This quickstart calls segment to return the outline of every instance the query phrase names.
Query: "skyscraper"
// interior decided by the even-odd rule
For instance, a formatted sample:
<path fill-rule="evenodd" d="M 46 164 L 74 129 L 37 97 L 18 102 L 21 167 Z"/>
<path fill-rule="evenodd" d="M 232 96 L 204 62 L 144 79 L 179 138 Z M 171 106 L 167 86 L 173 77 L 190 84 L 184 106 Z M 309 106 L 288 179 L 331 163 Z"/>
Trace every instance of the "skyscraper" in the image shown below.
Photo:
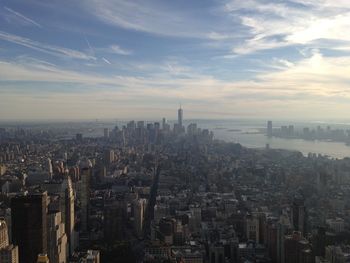
<path fill-rule="evenodd" d="M 285 236 L 289 231 L 291 228 L 291 226 L 288 215 L 282 214 L 279 219 L 278 223 L 277 224 L 277 262 L 281 262 L 281 263 L 285 262 L 285 251 L 284 242 Z"/>
<path fill-rule="evenodd" d="M 74 194 L 71 178 L 69 177 L 64 180 L 62 184 L 61 194 L 62 202 L 64 197 L 64 204 L 61 203 L 62 220 L 65 224 L 65 231 L 67 236 L 69 247 L 69 254 L 73 253 L 74 249 L 76 248 L 76 244 L 74 236 L 75 215 L 74 204 L 75 199 Z"/>
<path fill-rule="evenodd" d="M 109 165 L 113 163 L 115 158 L 115 154 L 113 150 L 109 149 L 106 149 L 104 152 L 104 159 L 105 165 L 109 166 Z"/>
<path fill-rule="evenodd" d="M 114 202 L 107 204 L 105 204 L 104 209 L 104 238 L 107 243 L 112 244 L 115 240 L 119 240 L 123 239 L 124 235 L 123 235 L 125 223 L 125 215 L 126 213 L 125 208 L 125 204 L 121 201 L 114 201 Z"/>
<path fill-rule="evenodd" d="M 138 199 L 140 200 L 135 200 L 133 205 L 134 217 L 134 227 L 136 234 L 138 237 L 142 237 L 143 233 L 144 222 L 144 217 L 146 205 L 146 199 Z"/>
<path fill-rule="evenodd" d="M 180 127 L 181 129 L 183 125 L 183 110 L 180 105 L 180 108 L 178 110 L 178 124 Z"/>
<path fill-rule="evenodd" d="M 292 205 L 292 224 L 294 228 L 295 231 L 300 231 L 304 237 L 306 233 L 306 219 L 307 221 L 306 214 L 306 210 L 303 199 L 298 197 L 299 198 L 295 198 Z"/>
<path fill-rule="evenodd" d="M 47 191 L 49 196 L 59 196 L 59 203 L 58 208 L 61 213 L 62 221 L 64 224 L 69 246 L 69 252 L 72 253 L 76 247 L 76 242 L 74 238 L 75 213 L 74 206 L 75 197 L 72 182 L 70 176 L 67 176 L 62 182 L 54 181 L 45 182 L 45 183 L 41 185 L 41 189 Z"/>
<path fill-rule="evenodd" d="M 80 169 L 81 173 L 81 180 L 79 181 L 78 194 L 81 205 L 81 212 L 80 216 L 81 220 L 81 231 L 86 232 L 88 228 L 89 203 L 90 199 L 90 183 L 92 171 L 92 164 L 90 160 L 86 158 L 82 160 L 81 160 L 79 164 Z"/>
<path fill-rule="evenodd" d="M 18 263 L 18 246 L 9 245 L 8 227 L 5 220 L 4 219 L 0 219 L 0 263 Z"/>
<path fill-rule="evenodd" d="M 284 262 L 287 263 L 293 263 L 312 262 L 312 255 L 310 243 L 305 239 L 303 238 L 301 233 L 298 231 L 294 231 L 292 235 L 286 235 L 284 239 Z"/>
<path fill-rule="evenodd" d="M 59 263 L 66 262 L 68 256 L 67 245 L 67 236 L 65 232 L 65 226 L 62 221 L 61 212 L 57 211 L 49 211 L 48 216 L 48 227 L 47 232 L 48 230 L 48 255 L 51 263 Z"/>
<path fill-rule="evenodd" d="M 165 130 L 167 122 L 167 120 L 168 119 L 164 118 L 162 120 L 162 129 Z"/>
<path fill-rule="evenodd" d="M 2 249 L 8 246 L 9 244 L 8 230 L 6 222 L 4 219 L 0 219 L 0 249 Z"/>
<path fill-rule="evenodd" d="M 49 174 L 49 178 L 52 178 L 53 172 L 52 162 L 50 158 L 47 158 L 46 163 L 46 170 Z"/>
<path fill-rule="evenodd" d="M 259 219 L 254 215 L 248 215 L 246 219 L 246 236 L 248 240 L 251 240 L 257 243 L 261 242 L 260 241 L 259 238 L 259 231 L 260 233 L 259 224 Z"/>
<path fill-rule="evenodd" d="M 42 193 L 37 193 L 15 196 L 11 201 L 12 223 L 12 235 L 14 244 L 19 246 L 19 263 L 36 263 L 39 253 L 47 253 L 47 192 Z"/>
<path fill-rule="evenodd" d="M 107 139 L 109 138 L 110 134 L 109 128 L 104 128 L 104 138 Z"/>

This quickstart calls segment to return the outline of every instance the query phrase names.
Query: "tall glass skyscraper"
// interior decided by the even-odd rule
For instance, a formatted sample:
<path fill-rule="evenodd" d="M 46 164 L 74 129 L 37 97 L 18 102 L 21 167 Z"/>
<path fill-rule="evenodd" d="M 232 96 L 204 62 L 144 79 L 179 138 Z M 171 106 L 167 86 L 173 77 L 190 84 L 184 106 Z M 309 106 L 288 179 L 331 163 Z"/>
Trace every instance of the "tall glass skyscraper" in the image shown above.
<path fill-rule="evenodd" d="M 180 105 L 180 108 L 178 110 L 178 124 L 181 128 L 183 125 L 183 110 Z"/>

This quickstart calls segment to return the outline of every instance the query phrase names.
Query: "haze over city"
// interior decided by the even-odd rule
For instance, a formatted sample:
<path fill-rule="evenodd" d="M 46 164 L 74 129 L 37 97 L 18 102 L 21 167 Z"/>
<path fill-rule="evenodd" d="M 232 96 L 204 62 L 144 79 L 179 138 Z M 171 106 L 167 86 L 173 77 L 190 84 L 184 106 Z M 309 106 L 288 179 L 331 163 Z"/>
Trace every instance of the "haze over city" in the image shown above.
<path fill-rule="evenodd" d="M 0 263 L 346 263 L 350 261 L 350 0 L 30 0 L 0 0 Z"/>
<path fill-rule="evenodd" d="M 327 119 L 346 119 L 349 111 L 350 42 L 350 6 L 347 0 L 292 0 L 284 1 L 246 0 L 147 1 L 105 0 L 67 1 L 1 0 L 0 8 L 0 120 L 57 119 L 131 118 L 152 119 L 164 117 L 175 119 L 173 111 L 181 102 L 186 109 L 188 118 L 280 118 L 322 120 Z"/>

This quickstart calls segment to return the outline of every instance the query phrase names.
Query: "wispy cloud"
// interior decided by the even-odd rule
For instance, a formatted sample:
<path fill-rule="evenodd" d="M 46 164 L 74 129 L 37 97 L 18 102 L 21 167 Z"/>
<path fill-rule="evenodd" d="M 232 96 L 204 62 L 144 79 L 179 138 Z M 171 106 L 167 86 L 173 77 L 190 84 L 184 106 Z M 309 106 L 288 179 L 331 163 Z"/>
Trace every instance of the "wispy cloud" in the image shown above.
<path fill-rule="evenodd" d="M 75 23 L 80 34 L 73 34 L 64 30 L 49 32 L 47 36 L 27 37 L 27 29 L 5 23 L 0 32 L 0 40 L 6 52 L 1 52 L 0 65 L 0 114 L 5 117 L 8 103 L 27 106 L 17 113 L 26 112 L 40 115 L 42 111 L 39 106 L 51 108 L 51 114 L 57 114 L 53 104 L 64 101 L 67 114 L 79 108 L 79 116 L 84 116 L 87 107 L 91 116 L 96 112 L 112 114 L 122 111 L 114 105 L 123 105 L 123 115 L 140 109 L 145 114 L 147 106 L 165 110 L 180 101 L 187 102 L 193 112 L 205 112 L 209 105 L 215 105 L 215 112 L 279 116 L 292 110 L 291 116 L 299 116 L 306 112 L 317 117 L 328 112 L 318 110 L 326 104 L 333 114 L 344 115 L 350 110 L 348 103 L 350 97 L 349 80 L 350 64 L 350 7 L 347 0 L 244 0 L 205 1 L 205 5 L 200 1 L 181 1 L 143 0 L 87 0 L 61 7 L 57 12 L 57 23 Z M 0 12 L 5 13 L 19 23 L 39 27 L 34 23 L 21 17 L 18 11 L 0 8 Z M 62 47 L 54 42 L 57 33 L 70 40 Z M 29 12 L 20 10 L 27 18 L 35 16 Z M 42 16 L 39 21 L 45 27 L 47 17 Z M 83 30 L 88 22 L 92 34 Z M 49 4 L 51 9 L 57 4 L 54 0 Z M 45 10 L 47 3 L 37 5 Z M 152 45 L 152 56 L 146 55 Z M 77 9 L 82 16 L 74 17 Z M 42 87 L 38 96 L 38 86 Z M 251 56 L 258 51 L 258 56 Z M 50 115 L 50 110 L 44 113 Z"/>
<path fill-rule="evenodd" d="M 163 36 L 193 38 L 199 38 L 217 40 L 237 36 L 238 29 L 233 24 L 229 25 L 225 25 L 222 20 L 227 19 L 220 14 L 216 14 L 209 8 L 201 8 L 200 11 L 196 8 L 191 9 L 190 2 L 187 9 L 177 7 L 176 2 L 167 2 L 156 0 L 138 0 L 134 1 L 122 0 L 108 1 L 110 0 L 88 0 L 83 2 L 85 9 L 100 20 L 108 24 L 130 30 L 145 32 L 157 35 Z"/>
<path fill-rule="evenodd" d="M 102 56 L 102 60 L 106 63 L 110 65 L 112 64 L 110 61 L 103 57 Z"/>
<path fill-rule="evenodd" d="M 76 59 L 91 60 L 96 60 L 96 58 L 87 54 L 83 52 L 71 49 L 56 46 L 42 43 L 26 38 L 19 36 L 0 31 L 0 39 L 35 50 L 56 56 L 62 57 L 62 56 Z"/>
<path fill-rule="evenodd" d="M 176 63 L 166 63 L 158 68 L 157 72 L 163 72 L 147 77 L 139 77 L 116 75 L 102 75 L 94 73 L 84 73 L 60 69 L 56 66 L 46 62 L 27 59 L 19 59 L 17 63 L 5 61 L 0 61 L 0 79 L 6 82 L 0 82 L 2 93 L 0 100 L 0 105 L 4 105 L 3 100 L 19 103 L 19 96 L 14 94 L 13 89 L 6 91 L 6 83 L 15 82 L 17 88 L 21 87 L 21 83 L 36 82 L 49 83 L 72 84 L 77 90 L 71 89 L 69 95 L 64 91 L 55 89 L 42 92 L 48 99 L 41 98 L 39 102 L 35 98 L 32 107 L 36 107 L 40 104 L 47 105 L 57 100 L 67 98 L 66 101 L 83 96 L 85 101 L 94 101 L 92 110 L 106 109 L 106 98 L 114 102 L 109 106 L 126 103 L 129 111 L 134 112 L 136 106 L 147 108 L 147 105 L 157 105 L 161 108 L 166 108 L 180 100 L 191 105 L 189 109 L 195 111 L 205 111 L 209 105 L 215 105 L 216 112 L 234 112 L 238 114 L 254 114 L 258 116 L 280 116 L 284 112 L 290 116 L 306 115 L 323 117 L 326 113 L 322 111 L 322 116 L 319 110 L 321 106 L 332 108 L 327 114 L 341 116 L 350 109 L 348 102 L 350 98 L 350 90 L 348 86 L 350 79 L 347 73 L 350 71 L 350 57 L 327 57 L 321 54 L 318 50 L 314 50 L 310 55 L 298 62 L 292 63 L 286 60 L 275 59 L 273 71 L 260 73 L 253 80 L 237 81 L 226 81 L 218 79 L 212 76 L 199 74 L 192 68 Z M 24 104 L 30 104 L 28 99 Z M 25 85 L 21 88 L 25 91 Z"/>
<path fill-rule="evenodd" d="M 90 52 L 93 57 L 95 53 L 95 52 L 89 41 L 85 36 L 84 38 L 88 46 Z"/>
<path fill-rule="evenodd" d="M 37 27 L 42 28 L 42 25 L 32 19 L 31 19 L 24 15 L 8 7 L 4 6 L 4 9 L 10 14 L 18 21 L 20 21 L 21 24 L 36 26 Z"/>
<path fill-rule="evenodd" d="M 109 52 L 121 55 L 128 55 L 132 54 L 132 51 L 130 50 L 124 49 L 117 45 L 112 45 L 105 51 Z"/>
<path fill-rule="evenodd" d="M 247 94 L 264 94 L 263 98 L 274 98 L 280 96 L 291 100 L 295 94 L 302 92 L 309 95 L 308 99 L 312 100 L 312 95 L 317 99 L 321 97 L 326 98 L 342 92 L 342 96 L 350 98 L 350 90 L 348 86 L 350 79 L 347 73 L 350 69 L 350 57 L 325 57 L 316 50 L 308 57 L 296 63 L 275 58 L 273 70 L 268 72 L 258 73 L 254 80 L 234 81 L 224 81 L 209 75 L 198 74 L 193 68 L 175 63 L 167 63 L 158 67 L 154 74 L 148 77 L 139 77 L 120 75 L 105 75 L 90 73 L 83 73 L 61 69 L 51 64 L 37 60 L 21 59 L 16 64 L 4 60 L 0 65 L 0 79 L 8 81 L 34 81 L 76 83 L 87 85 L 110 85 L 118 87 L 124 87 L 131 93 L 135 93 L 154 95 L 161 97 L 188 98 L 207 101 L 220 99 L 225 102 L 228 97 Z"/>
<path fill-rule="evenodd" d="M 235 0 L 231 0 L 226 4 L 225 9 L 229 14 L 240 19 L 242 25 L 246 27 L 250 32 L 250 36 L 239 46 L 233 47 L 233 52 L 239 54 L 245 54 L 257 51 L 295 45 L 311 45 L 315 46 L 317 41 L 326 39 L 340 41 L 329 48 L 338 48 L 346 42 L 350 42 L 350 10 L 347 6 L 346 1 L 320 0 L 322 1 L 310 0 L 273 1 L 267 2 L 259 0 L 249 0 L 245 1 Z"/>
<path fill-rule="evenodd" d="M 231 43 L 231 49 L 232 53 L 241 55 L 253 53 L 259 51 L 275 49 L 290 46 L 315 44 L 319 40 L 326 39 L 350 42 L 350 10 L 345 0 L 297 0 L 283 1 L 275 0 L 271 1 L 257 0 L 234 0 L 218 1 L 225 4 L 220 8 L 216 8 L 214 13 L 212 9 L 201 9 L 202 13 L 189 9 L 185 10 L 166 5 L 161 1 L 154 0 L 136 1 L 117 0 L 112 2 L 107 0 L 87 0 L 83 5 L 100 20 L 106 23 L 131 30 L 146 32 L 158 35 L 180 37 L 201 38 L 211 41 L 214 48 L 226 48 L 228 43 Z M 340 42 L 332 47 L 343 50 L 347 47 Z M 122 54 L 126 53 L 116 49 L 117 53 Z"/>

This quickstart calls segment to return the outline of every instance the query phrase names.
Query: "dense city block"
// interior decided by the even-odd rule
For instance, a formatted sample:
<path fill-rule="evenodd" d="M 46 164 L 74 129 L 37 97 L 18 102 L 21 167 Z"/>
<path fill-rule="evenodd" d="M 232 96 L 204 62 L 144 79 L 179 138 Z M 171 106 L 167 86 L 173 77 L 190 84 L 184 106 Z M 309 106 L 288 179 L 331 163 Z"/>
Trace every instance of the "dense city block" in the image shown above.
<path fill-rule="evenodd" d="M 266 148 L 262 149 L 249 149 L 237 144 L 217 140 L 211 131 L 199 128 L 195 122 L 185 127 L 183 123 L 183 109 L 178 110 L 178 120 L 172 127 L 165 118 L 160 122 L 129 121 L 122 126 L 111 128 L 98 128 L 99 136 L 86 137 L 83 132 L 77 132 L 73 137 L 68 134 L 78 128 L 73 125 L 64 128 L 22 127 L 5 127 L 0 130 L 0 184 L 1 188 L 0 223 L 0 262 L 23 263 L 49 262 L 54 263 L 78 262 L 95 263 L 122 263 L 133 262 L 156 263 L 231 263 L 255 262 L 286 263 L 341 263 L 350 261 L 350 234 L 349 230 L 350 214 L 350 159 L 331 159 L 320 155 L 310 154 L 306 156 L 298 152 Z M 272 123 L 268 123 L 267 131 L 272 134 Z"/>

